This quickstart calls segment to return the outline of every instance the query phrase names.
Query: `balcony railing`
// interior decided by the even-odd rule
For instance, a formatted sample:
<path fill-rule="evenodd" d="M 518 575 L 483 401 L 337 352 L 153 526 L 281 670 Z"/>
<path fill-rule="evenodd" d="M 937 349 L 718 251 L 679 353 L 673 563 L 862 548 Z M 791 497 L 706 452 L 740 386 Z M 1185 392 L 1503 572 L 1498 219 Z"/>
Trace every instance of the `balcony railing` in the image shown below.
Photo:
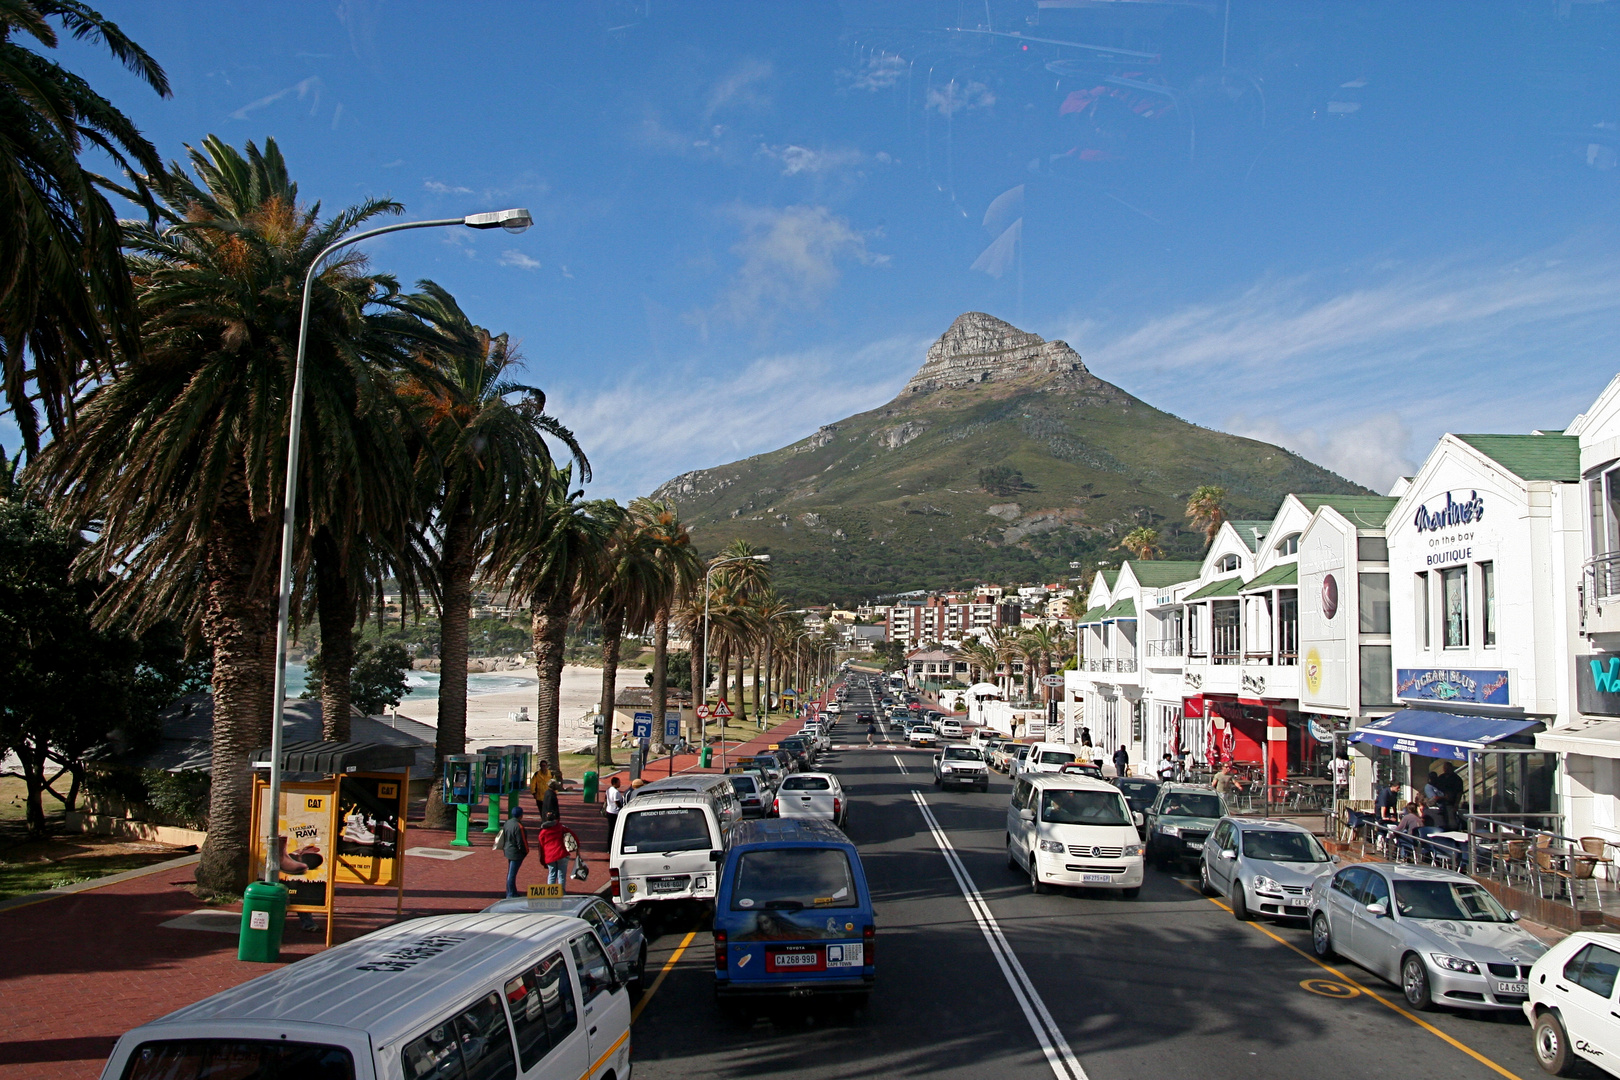
<path fill-rule="evenodd" d="M 1145 654 L 1150 657 L 1178 657 L 1184 654 L 1184 642 L 1179 639 L 1167 639 L 1159 641 L 1147 641 L 1145 647 Z"/>
<path fill-rule="evenodd" d="M 1230 665 L 1235 666 L 1241 664 L 1241 657 L 1239 653 L 1235 652 L 1217 652 L 1213 654 L 1212 662 L 1217 665 Z"/>
<path fill-rule="evenodd" d="M 1585 566 L 1586 587 L 1587 599 L 1594 601 L 1603 601 L 1620 597 L 1620 552 L 1610 552 L 1589 560 Z"/>

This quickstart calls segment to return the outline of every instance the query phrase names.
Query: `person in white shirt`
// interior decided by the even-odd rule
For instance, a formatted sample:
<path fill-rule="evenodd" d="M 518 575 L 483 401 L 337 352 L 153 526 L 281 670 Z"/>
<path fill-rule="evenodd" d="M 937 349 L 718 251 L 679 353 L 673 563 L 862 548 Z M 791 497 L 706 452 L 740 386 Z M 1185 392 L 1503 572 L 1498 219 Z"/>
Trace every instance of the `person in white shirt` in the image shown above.
<path fill-rule="evenodd" d="M 1171 754 L 1167 753 L 1164 754 L 1158 770 L 1158 778 L 1163 782 L 1172 782 L 1176 776 L 1176 766 Z"/>
<path fill-rule="evenodd" d="M 610 780 L 610 784 L 605 794 L 603 812 L 610 822 L 616 821 L 616 817 L 628 799 L 627 795 L 622 789 L 619 777 L 615 775 Z"/>
<path fill-rule="evenodd" d="M 1350 764 L 1346 757 L 1338 756 L 1330 762 L 1330 773 L 1333 784 L 1337 788 L 1345 788 L 1348 784 Z"/>

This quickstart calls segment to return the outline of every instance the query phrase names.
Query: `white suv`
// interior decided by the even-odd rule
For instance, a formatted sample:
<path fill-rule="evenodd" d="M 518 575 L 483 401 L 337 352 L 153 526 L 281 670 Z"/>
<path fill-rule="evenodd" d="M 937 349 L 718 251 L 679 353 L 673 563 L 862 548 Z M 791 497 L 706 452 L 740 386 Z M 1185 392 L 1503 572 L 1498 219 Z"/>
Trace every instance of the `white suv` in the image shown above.
<path fill-rule="evenodd" d="M 1620 943 L 1613 934 L 1578 931 L 1560 941 L 1528 967 L 1528 999 L 1522 1007 L 1534 1027 L 1533 1046 L 1538 1061 L 1546 1071 L 1555 1075 L 1571 1075 L 1578 1061 L 1586 1061 L 1614 1074 L 1616 1052 L 1620 1050 L 1620 1020 L 1615 1011 L 1620 1008 L 1615 999 L 1617 976 L 1620 972 Z"/>
<path fill-rule="evenodd" d="M 938 720 L 935 726 L 940 737 L 959 738 L 963 736 L 963 729 L 960 720 L 948 718 Z"/>
<path fill-rule="evenodd" d="M 952 784 L 967 787 L 975 787 L 981 792 L 987 792 L 989 783 L 988 766 L 982 751 L 977 747 L 952 745 L 934 758 L 934 782 L 937 787 L 943 788 Z"/>
<path fill-rule="evenodd" d="M 938 740 L 936 733 L 931 726 L 924 724 L 918 724 L 910 728 L 907 735 L 907 743 L 911 746 L 931 746 L 937 744 Z"/>

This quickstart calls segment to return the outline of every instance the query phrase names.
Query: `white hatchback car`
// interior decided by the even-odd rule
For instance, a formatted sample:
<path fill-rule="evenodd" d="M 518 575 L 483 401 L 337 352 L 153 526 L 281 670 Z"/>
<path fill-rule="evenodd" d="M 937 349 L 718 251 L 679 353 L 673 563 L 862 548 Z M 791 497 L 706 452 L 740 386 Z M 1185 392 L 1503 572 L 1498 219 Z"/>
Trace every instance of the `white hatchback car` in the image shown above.
<path fill-rule="evenodd" d="M 944 738 L 961 738 L 964 734 L 962 725 L 959 720 L 949 718 L 939 719 L 935 725 L 938 735 Z"/>
<path fill-rule="evenodd" d="M 805 772 L 787 777 L 778 788 L 773 808 L 775 816 L 782 818 L 819 818 L 829 820 L 842 829 L 847 820 L 848 801 L 837 777 L 829 773 Z"/>
<path fill-rule="evenodd" d="M 938 737 L 932 726 L 925 724 L 919 724 L 910 728 L 906 739 L 909 746 L 931 746 L 937 744 Z"/>
<path fill-rule="evenodd" d="M 1620 942 L 1614 934 L 1579 931 L 1565 938 L 1538 959 L 1529 969 L 1528 999 L 1522 1007 L 1534 1028 L 1534 1052 L 1543 1069 L 1557 1076 L 1573 1075 L 1581 1061 L 1596 1065 L 1614 1076 L 1620 1063 L 1620 1002 L 1615 999 L 1617 976 L 1620 972 Z"/>

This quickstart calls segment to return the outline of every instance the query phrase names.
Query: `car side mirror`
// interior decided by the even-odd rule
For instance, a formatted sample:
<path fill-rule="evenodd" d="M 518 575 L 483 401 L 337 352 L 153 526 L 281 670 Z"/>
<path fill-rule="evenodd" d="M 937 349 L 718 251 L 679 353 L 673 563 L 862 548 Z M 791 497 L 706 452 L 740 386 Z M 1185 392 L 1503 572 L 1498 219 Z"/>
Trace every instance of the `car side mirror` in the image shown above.
<path fill-rule="evenodd" d="M 710 862 L 719 865 L 724 862 L 725 856 L 724 851 L 718 849 L 710 850 L 709 856 Z"/>
<path fill-rule="evenodd" d="M 1144 815 L 1140 812 L 1133 813 L 1134 824 L 1139 827 L 1143 826 L 1145 823 Z"/>
<path fill-rule="evenodd" d="M 1515 923 L 1521 920 L 1521 914 L 1519 910 L 1515 909 L 1509 911 L 1509 919 Z"/>
<path fill-rule="evenodd" d="M 627 960 L 617 962 L 612 966 L 617 985 L 621 987 L 629 983 L 634 967 L 633 963 Z"/>
<path fill-rule="evenodd" d="M 1332 864 L 1337 864 L 1341 862 L 1341 857 L 1336 854 L 1330 856 L 1330 860 Z"/>
<path fill-rule="evenodd" d="M 1034 814 L 1032 809 L 1028 808 L 1023 808 L 1019 810 L 1019 816 L 1020 820 L 1028 822 L 1034 820 Z"/>
<path fill-rule="evenodd" d="M 1234 860 L 1236 857 L 1236 851 L 1232 849 L 1225 849 L 1220 852 L 1220 858 L 1228 860 Z"/>
<path fill-rule="evenodd" d="M 1365 909 L 1367 913 L 1376 917 L 1381 917 L 1388 913 L 1385 905 L 1377 902 L 1366 904 Z"/>

